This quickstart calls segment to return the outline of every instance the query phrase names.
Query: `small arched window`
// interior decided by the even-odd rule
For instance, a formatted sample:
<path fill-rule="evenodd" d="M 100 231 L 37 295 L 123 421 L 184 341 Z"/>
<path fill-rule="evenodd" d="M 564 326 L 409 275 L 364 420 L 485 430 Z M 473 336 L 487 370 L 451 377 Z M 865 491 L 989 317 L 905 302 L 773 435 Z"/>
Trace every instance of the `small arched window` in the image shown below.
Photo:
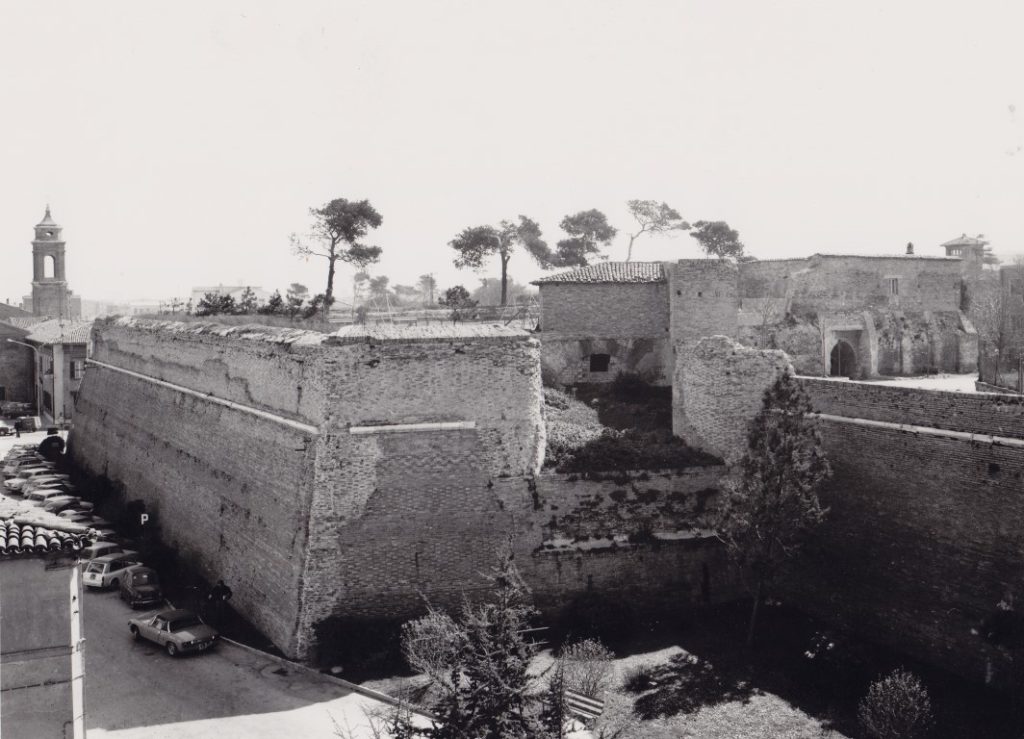
<path fill-rule="evenodd" d="M 43 264 L 44 274 L 43 273 L 44 278 L 53 278 L 55 275 L 55 258 L 51 255 L 45 255 Z"/>

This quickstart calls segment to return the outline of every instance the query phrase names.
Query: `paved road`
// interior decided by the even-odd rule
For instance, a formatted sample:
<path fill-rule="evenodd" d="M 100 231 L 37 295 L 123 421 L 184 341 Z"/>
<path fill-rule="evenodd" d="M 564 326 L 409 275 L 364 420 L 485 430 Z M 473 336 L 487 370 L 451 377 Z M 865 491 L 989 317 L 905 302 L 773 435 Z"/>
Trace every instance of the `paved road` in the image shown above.
<path fill-rule="evenodd" d="M 210 653 L 171 658 L 153 643 L 132 641 L 126 621 L 134 614 L 114 592 L 87 591 L 83 598 L 86 641 L 86 725 L 90 737 L 172 737 L 177 739 L 205 737 L 335 737 L 333 719 L 352 728 L 357 737 L 370 737 L 363 711 L 382 706 L 325 678 L 283 667 L 278 661 L 223 642 Z"/>
<path fill-rule="evenodd" d="M 338 737 L 335 724 L 349 728 L 353 739 L 372 739 L 364 711 L 387 710 L 384 705 L 318 675 L 292 669 L 269 657 L 224 642 L 208 653 L 171 658 L 149 642 L 134 642 L 128 630 L 127 620 L 146 611 L 133 612 L 113 591 L 86 591 L 84 595 L 86 722 L 89 738 L 102 737 L 161 739 L 233 739 L 237 737 Z M 37 442 L 45 436 L 40 433 L 15 437 L 0 437 L 0 457 L 16 442 Z"/>

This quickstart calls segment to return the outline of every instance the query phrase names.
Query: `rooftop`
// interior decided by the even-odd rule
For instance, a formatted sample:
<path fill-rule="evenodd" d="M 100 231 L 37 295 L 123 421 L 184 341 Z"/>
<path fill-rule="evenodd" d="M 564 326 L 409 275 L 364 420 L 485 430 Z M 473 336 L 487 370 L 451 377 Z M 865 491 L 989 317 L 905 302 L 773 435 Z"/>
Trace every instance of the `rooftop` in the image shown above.
<path fill-rule="evenodd" d="M 26 340 L 41 344 L 70 344 L 85 343 L 89 342 L 93 321 L 65 321 L 58 319 L 50 319 L 31 326 L 31 331 Z"/>
<path fill-rule="evenodd" d="M 57 223 L 52 218 L 49 205 L 47 205 L 45 212 L 44 217 L 41 222 L 36 225 L 36 227 L 59 227 Z"/>
<path fill-rule="evenodd" d="M 941 244 L 942 247 L 961 246 L 985 246 L 990 243 L 984 239 L 984 235 L 980 234 L 976 237 L 969 237 L 964 232 L 961 236 Z"/>
<path fill-rule="evenodd" d="M 330 335 L 329 344 L 378 343 L 392 342 L 397 343 L 441 341 L 448 340 L 478 340 L 483 339 L 500 340 L 529 338 L 529 334 L 523 330 L 502 325 L 471 322 L 428 322 L 421 324 L 406 324 L 380 323 L 369 325 L 356 324 L 342 327 L 336 332 Z"/>
<path fill-rule="evenodd" d="M 663 264 L 659 262 L 601 262 L 536 280 L 531 284 L 570 283 L 654 283 L 666 281 Z"/>

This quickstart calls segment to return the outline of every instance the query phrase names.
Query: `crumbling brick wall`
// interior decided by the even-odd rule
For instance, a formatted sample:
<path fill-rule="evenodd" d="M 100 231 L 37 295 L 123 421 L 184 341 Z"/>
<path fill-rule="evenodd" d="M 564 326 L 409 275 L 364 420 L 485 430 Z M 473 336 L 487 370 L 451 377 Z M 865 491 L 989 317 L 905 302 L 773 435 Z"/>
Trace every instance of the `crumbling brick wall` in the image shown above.
<path fill-rule="evenodd" d="M 739 459 L 746 448 L 746 432 L 748 424 L 761 407 L 765 390 L 785 371 L 793 371 L 789 359 L 782 351 L 756 349 L 743 346 L 725 336 L 713 336 L 701 340 L 691 351 L 679 355 L 673 390 L 673 433 L 690 444 L 722 458 L 731 463 Z"/>

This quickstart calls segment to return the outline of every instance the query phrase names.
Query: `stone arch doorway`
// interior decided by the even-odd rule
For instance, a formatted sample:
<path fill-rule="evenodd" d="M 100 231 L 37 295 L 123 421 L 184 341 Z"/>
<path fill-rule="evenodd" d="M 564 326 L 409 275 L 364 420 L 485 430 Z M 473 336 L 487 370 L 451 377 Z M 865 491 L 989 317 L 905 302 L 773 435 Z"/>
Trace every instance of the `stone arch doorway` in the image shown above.
<path fill-rule="evenodd" d="M 855 379 L 857 372 L 857 358 L 856 351 L 847 341 L 840 339 L 833 348 L 830 357 L 830 376 L 837 377 L 846 377 L 851 379 Z"/>

